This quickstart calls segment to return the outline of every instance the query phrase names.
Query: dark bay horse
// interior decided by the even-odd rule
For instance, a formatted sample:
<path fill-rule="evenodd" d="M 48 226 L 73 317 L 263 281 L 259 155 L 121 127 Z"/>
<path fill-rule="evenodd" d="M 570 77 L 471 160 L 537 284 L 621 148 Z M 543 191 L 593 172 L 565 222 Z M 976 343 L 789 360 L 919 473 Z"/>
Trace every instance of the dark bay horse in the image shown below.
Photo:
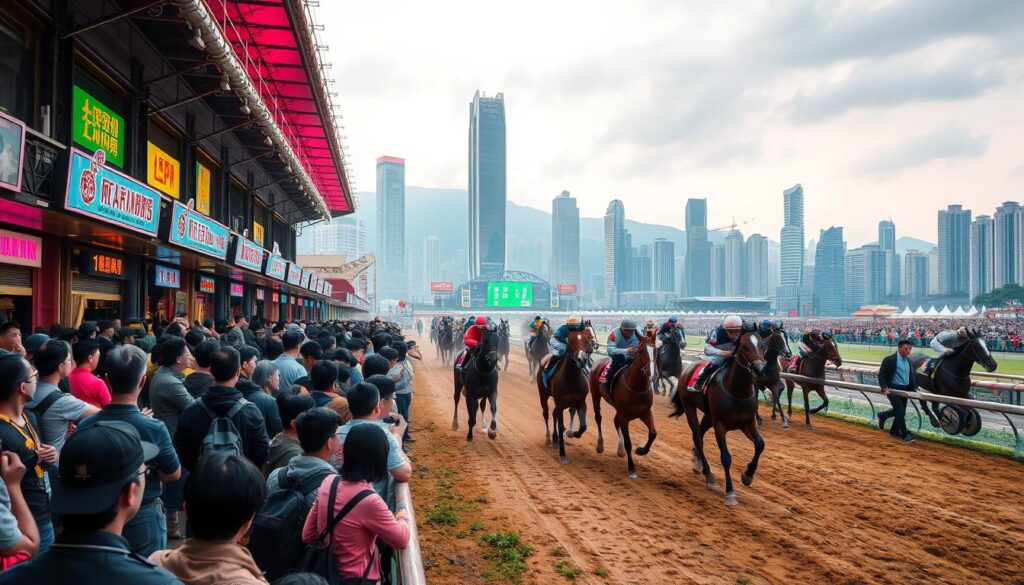
<path fill-rule="evenodd" d="M 448 323 L 441 323 L 438 335 L 438 340 L 437 345 L 440 357 L 445 365 L 450 365 L 456 351 L 457 343 L 456 338 L 457 334 L 452 324 Z"/>
<path fill-rule="evenodd" d="M 591 320 L 588 319 L 583 321 L 583 330 L 587 337 L 586 364 L 584 369 L 585 375 L 588 379 L 593 365 L 593 353 L 600 348 L 600 343 L 598 342 L 596 332 L 592 324 Z M 568 431 L 570 437 L 578 436 L 577 430 L 575 426 L 576 408 L 569 408 L 569 424 Z"/>
<path fill-rule="evenodd" d="M 532 378 L 541 361 L 550 351 L 549 342 L 552 333 L 551 328 L 547 321 L 544 321 L 540 327 L 537 337 L 530 346 L 527 342 L 526 349 L 526 353 L 529 369 L 529 373 Z"/>
<path fill-rule="evenodd" d="M 499 359 L 504 359 L 504 365 L 503 370 L 507 370 L 509 366 L 509 357 L 511 349 L 510 338 L 510 329 L 508 321 L 505 319 L 501 319 L 498 326 L 498 351 Z"/>
<path fill-rule="evenodd" d="M 465 393 L 468 416 L 468 425 L 467 442 L 473 442 L 473 430 L 477 420 L 478 407 L 480 412 L 481 432 L 486 431 L 489 438 L 494 439 L 496 435 L 496 422 L 498 375 L 498 335 L 494 330 L 488 329 L 484 333 L 473 356 L 464 363 L 461 374 L 455 369 L 454 374 L 454 396 L 455 410 L 453 414 L 452 430 L 458 430 L 458 409 L 460 396 Z M 489 400 L 490 404 L 491 418 L 489 428 L 485 425 L 486 412 L 485 408 Z"/>
<path fill-rule="evenodd" d="M 817 351 L 813 354 L 801 359 L 797 367 L 797 371 L 786 370 L 790 373 L 812 378 L 819 378 L 823 382 L 799 382 L 804 397 L 805 426 L 809 429 L 813 430 L 810 420 L 810 415 L 828 408 L 829 401 L 824 388 L 825 370 L 826 362 L 831 361 L 837 367 L 842 366 L 842 359 L 832 335 L 828 333 L 822 333 L 822 342 Z M 792 418 L 792 396 L 795 383 L 791 380 L 786 380 L 788 407 L 788 415 Z M 817 393 L 824 402 L 812 410 L 809 405 L 809 395 L 812 391 Z"/>
<path fill-rule="evenodd" d="M 998 366 L 982 336 L 975 330 L 969 330 L 967 339 L 957 347 L 952 354 L 941 359 L 929 376 L 920 370 L 916 372 L 917 382 L 920 389 L 940 395 L 961 398 L 967 398 L 971 389 L 970 373 L 975 363 L 981 364 L 986 371 L 993 372 Z M 941 426 L 945 429 L 953 429 L 955 434 L 962 431 L 967 437 L 978 433 L 981 427 L 980 415 L 975 410 L 952 405 L 945 405 L 932 411 L 927 401 L 920 400 L 920 405 L 934 427 Z M 918 355 L 911 358 L 911 364 L 916 370 L 927 360 L 927 356 Z M 940 414 L 945 424 L 941 424 L 936 414 Z"/>
<path fill-rule="evenodd" d="M 657 361 L 658 367 L 658 380 L 657 389 L 660 395 L 665 395 L 672 389 L 674 385 L 678 385 L 683 368 L 680 351 L 686 348 L 685 336 L 678 330 L 673 330 L 673 335 L 664 343 L 659 350 Z M 662 387 L 663 381 L 667 386 L 667 390 Z M 675 382 L 670 379 L 675 377 Z"/>
<path fill-rule="evenodd" d="M 738 338 L 731 363 L 719 368 L 708 382 L 706 394 L 682 390 L 676 392 L 672 399 L 675 410 L 669 415 L 676 418 L 685 412 L 694 443 L 693 471 L 703 473 L 708 489 L 717 489 L 717 483 L 704 454 L 703 438 L 709 428 L 714 428 L 725 476 L 725 502 L 729 505 L 737 504 L 730 473 L 731 455 L 728 449 L 726 437 L 728 431 L 741 430 L 754 444 L 754 455 L 741 476 L 742 483 L 746 486 L 751 486 L 765 444 L 757 429 L 756 418 L 758 403 L 754 382 L 763 374 L 766 365 L 763 342 L 755 331 L 746 331 Z M 697 365 L 688 366 L 684 375 L 688 380 Z M 705 412 L 698 424 L 698 410 Z"/>
<path fill-rule="evenodd" d="M 602 397 L 615 408 L 614 425 L 618 435 L 618 456 L 627 456 L 629 478 L 633 479 L 637 478 L 628 426 L 630 421 L 639 419 L 648 427 L 648 437 L 645 446 L 636 448 L 636 454 L 641 457 L 648 453 L 657 435 L 652 410 L 655 382 L 657 378 L 655 355 L 656 338 L 653 329 L 640 336 L 640 344 L 636 349 L 633 360 L 613 382 L 610 399 L 604 383 L 599 380 L 601 373 L 610 360 L 604 359 L 598 361 L 589 377 L 590 391 L 598 431 L 597 452 L 603 454 L 604 448 L 602 427 L 601 404 Z"/>
<path fill-rule="evenodd" d="M 758 331 L 766 345 L 765 355 L 766 365 L 764 373 L 761 379 L 754 382 L 758 391 L 771 391 L 772 407 L 771 419 L 776 421 L 776 411 L 781 416 L 781 426 L 784 430 L 789 428 L 789 421 L 781 406 L 782 391 L 785 386 L 780 377 L 781 370 L 787 367 L 792 355 L 785 330 L 781 322 L 774 322 L 768 331 Z M 758 413 L 757 419 L 758 427 L 764 423 Z"/>
<path fill-rule="evenodd" d="M 545 426 L 545 446 L 557 444 L 561 463 L 569 463 L 565 452 L 564 437 L 565 433 L 564 414 L 565 409 L 572 409 L 579 415 L 580 427 L 577 432 L 570 431 L 570 437 L 580 438 L 586 429 L 586 400 L 589 390 L 586 372 L 589 356 L 587 350 L 589 346 L 589 337 L 585 331 L 570 331 L 565 354 L 556 366 L 546 388 L 543 382 L 544 369 L 539 367 L 536 378 Z M 549 398 L 554 398 L 554 430 L 549 430 L 549 413 L 548 404 Z"/>

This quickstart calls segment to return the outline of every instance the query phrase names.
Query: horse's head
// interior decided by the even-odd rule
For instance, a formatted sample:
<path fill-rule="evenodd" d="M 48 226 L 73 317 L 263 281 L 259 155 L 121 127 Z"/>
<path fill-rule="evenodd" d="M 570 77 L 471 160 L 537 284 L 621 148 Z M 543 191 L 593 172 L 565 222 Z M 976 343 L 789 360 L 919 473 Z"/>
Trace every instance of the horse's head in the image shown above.
<path fill-rule="evenodd" d="M 584 330 L 578 330 L 569 332 L 567 347 L 567 354 L 577 361 L 578 365 L 582 368 L 586 363 L 589 356 L 590 338 Z"/>
<path fill-rule="evenodd" d="M 496 330 L 492 328 L 486 328 L 479 343 L 480 351 L 480 355 L 485 356 L 488 361 L 497 361 L 497 351 L 499 340 Z"/>
<path fill-rule="evenodd" d="M 788 342 L 787 336 L 781 321 L 770 322 L 770 327 L 763 327 L 758 330 L 767 347 L 766 352 L 769 350 L 774 350 L 780 355 L 788 359 L 792 357 L 792 352 Z"/>
<path fill-rule="evenodd" d="M 763 374 L 766 364 L 766 360 L 764 354 L 766 345 L 756 331 L 744 331 L 736 343 L 736 347 L 734 354 L 736 358 L 736 362 L 742 367 L 748 369 L 755 377 L 760 378 Z"/>
<path fill-rule="evenodd" d="M 831 361 L 837 367 L 842 366 L 842 358 L 839 352 L 838 346 L 830 332 L 822 332 L 822 343 L 821 348 L 827 360 Z"/>
<path fill-rule="evenodd" d="M 597 339 L 596 332 L 590 320 L 589 319 L 584 321 L 583 326 L 584 331 L 588 337 L 588 353 L 592 353 L 598 349 L 599 349 L 600 345 Z"/>
<path fill-rule="evenodd" d="M 982 335 L 975 329 L 970 329 L 968 332 L 968 339 L 966 343 L 966 350 L 974 362 L 981 364 L 986 371 L 991 373 L 996 370 L 998 364 L 992 355 Z"/>

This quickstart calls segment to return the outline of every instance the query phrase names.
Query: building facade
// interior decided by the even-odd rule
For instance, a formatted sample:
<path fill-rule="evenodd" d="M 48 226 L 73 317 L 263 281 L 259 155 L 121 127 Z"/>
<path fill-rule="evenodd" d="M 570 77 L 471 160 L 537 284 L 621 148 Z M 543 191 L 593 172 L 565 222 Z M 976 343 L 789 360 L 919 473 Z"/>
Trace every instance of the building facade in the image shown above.
<path fill-rule="evenodd" d="M 844 262 L 844 288 L 846 309 L 852 312 L 864 305 L 879 304 L 885 293 L 885 257 L 877 244 L 870 244 L 846 252 Z"/>
<path fill-rule="evenodd" d="M 405 298 L 409 292 L 409 279 L 406 260 L 405 229 L 405 159 L 388 156 L 377 158 L 376 165 L 377 232 L 376 237 L 377 295 L 378 300 L 395 300 Z"/>
<path fill-rule="evenodd" d="M 685 209 L 685 226 L 687 245 L 684 258 L 685 282 L 685 290 L 684 294 L 692 296 L 705 296 L 711 293 L 711 287 L 709 282 L 711 245 L 708 240 L 707 227 L 707 199 L 691 199 L 687 201 Z"/>
<path fill-rule="evenodd" d="M 491 98 L 478 91 L 470 104 L 468 193 L 469 203 L 469 236 L 468 257 L 470 279 L 482 274 L 505 271 L 506 249 L 506 122 L 505 107 L 502 92 Z"/>
<path fill-rule="evenodd" d="M 624 207 L 621 201 L 616 199 L 609 204 L 604 217 L 604 275 L 603 279 L 604 299 L 606 305 L 613 308 L 618 306 L 618 295 L 625 291 L 626 283 L 630 269 L 627 265 L 631 263 L 631 254 L 627 239 Z"/>
<path fill-rule="evenodd" d="M 326 255 L 338 255 L 343 256 L 349 261 L 360 257 L 367 253 L 366 231 L 365 224 L 362 220 L 349 216 L 343 216 L 315 226 L 311 229 L 310 245 L 307 250 L 300 249 L 299 254 Z"/>
<path fill-rule="evenodd" d="M 442 281 L 441 272 L 441 264 L 440 241 L 439 237 L 431 235 L 424 238 L 423 245 L 423 281 L 421 288 L 424 293 L 430 293 L 430 283 Z"/>
<path fill-rule="evenodd" d="M 768 297 L 770 292 L 768 275 L 770 270 L 769 257 L 769 248 L 767 238 L 760 234 L 753 234 L 747 240 L 745 247 L 746 296 L 753 297 Z"/>
<path fill-rule="evenodd" d="M 1019 225 L 1021 218 L 1021 207 L 1017 202 L 1008 201 L 996 209 L 993 218 L 993 244 L 992 248 L 993 260 L 993 288 L 998 288 L 1007 284 L 1018 283 L 1022 276 L 1017 270 L 1017 258 L 1021 243 L 1019 237 L 1022 226 Z"/>
<path fill-rule="evenodd" d="M 973 299 L 992 290 L 994 286 L 995 271 L 994 264 L 995 257 L 994 238 L 994 223 L 992 217 L 985 215 L 979 215 L 971 222 L 969 249 L 970 249 L 969 266 L 970 279 L 969 286 L 969 297 L 973 302 Z"/>
<path fill-rule="evenodd" d="M 724 247 L 725 261 L 725 272 L 724 295 L 728 297 L 738 297 L 747 295 L 744 239 L 742 233 L 737 230 L 731 230 L 725 239 Z"/>
<path fill-rule="evenodd" d="M 920 305 L 928 295 L 929 271 L 928 255 L 917 250 L 908 250 L 903 256 L 903 295 L 907 303 L 915 303 Z"/>
<path fill-rule="evenodd" d="M 653 248 L 653 259 L 652 290 L 666 292 L 675 292 L 675 257 L 674 242 L 668 240 L 664 238 L 658 238 L 654 241 Z"/>
<path fill-rule="evenodd" d="M 816 250 L 815 257 L 814 302 L 816 314 L 822 316 L 838 316 L 844 314 L 845 280 L 845 246 L 842 227 L 831 227 L 821 231 Z"/>
<path fill-rule="evenodd" d="M 783 191 L 784 221 L 780 234 L 780 283 L 777 302 L 779 310 L 785 312 L 795 311 L 799 314 L 804 303 L 801 297 L 802 288 L 805 245 L 804 234 L 804 194 L 801 184 L 796 185 Z"/>
<path fill-rule="evenodd" d="M 552 246 L 551 281 L 556 284 L 572 284 L 582 288 L 580 258 L 580 222 L 579 211 L 575 198 L 571 197 L 569 191 L 563 191 L 559 196 L 554 198 L 552 202 Z"/>
<path fill-rule="evenodd" d="M 968 246 L 971 211 L 963 209 L 962 205 L 949 205 L 946 210 L 938 210 L 938 293 L 944 295 L 964 295 L 968 294 L 969 259 Z"/>
<path fill-rule="evenodd" d="M 727 269 L 725 247 L 724 245 L 713 245 L 711 248 L 710 261 L 710 296 L 717 297 L 721 297 L 726 296 L 725 290 L 726 284 L 726 273 Z"/>

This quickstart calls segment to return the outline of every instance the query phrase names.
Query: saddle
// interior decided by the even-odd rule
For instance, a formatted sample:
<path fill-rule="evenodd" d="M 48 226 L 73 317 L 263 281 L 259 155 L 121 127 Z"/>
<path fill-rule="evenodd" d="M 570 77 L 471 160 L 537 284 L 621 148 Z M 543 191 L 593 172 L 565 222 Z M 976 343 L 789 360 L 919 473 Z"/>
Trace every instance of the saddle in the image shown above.
<path fill-rule="evenodd" d="M 801 356 L 795 354 L 791 359 L 788 368 L 788 372 L 793 373 L 797 373 L 797 369 L 801 360 Z"/>
<path fill-rule="evenodd" d="M 694 387 L 703 370 L 710 365 L 709 361 L 705 360 L 698 362 L 687 382 L 687 386 Z M 702 393 L 705 393 L 710 378 L 705 381 L 701 388 L 696 389 Z"/>

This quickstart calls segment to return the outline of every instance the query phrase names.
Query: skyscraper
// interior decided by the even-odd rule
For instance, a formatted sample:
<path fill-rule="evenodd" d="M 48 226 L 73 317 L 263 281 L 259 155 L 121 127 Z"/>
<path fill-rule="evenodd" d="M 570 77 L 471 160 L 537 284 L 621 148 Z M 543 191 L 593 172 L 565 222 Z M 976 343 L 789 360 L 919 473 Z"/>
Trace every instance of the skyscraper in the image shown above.
<path fill-rule="evenodd" d="M 437 236 L 431 235 L 424 238 L 423 245 L 423 290 L 429 293 L 430 289 L 430 283 L 436 281 L 441 281 L 440 239 Z"/>
<path fill-rule="evenodd" d="M 744 253 L 744 239 L 741 232 L 737 230 L 731 230 L 725 239 L 724 247 L 725 261 L 725 278 L 724 295 L 728 297 L 739 297 L 746 295 L 746 289 Z"/>
<path fill-rule="evenodd" d="M 938 210 L 938 293 L 944 295 L 966 295 L 968 291 L 968 250 L 969 228 L 971 220 L 971 211 L 963 209 L 961 205 L 949 205 L 946 210 Z"/>
<path fill-rule="evenodd" d="M 604 298 L 607 306 L 615 308 L 618 304 L 618 296 L 624 289 L 626 278 L 629 272 L 626 265 L 631 256 L 626 246 L 625 219 L 624 207 L 621 201 L 616 199 L 610 202 L 604 217 Z"/>
<path fill-rule="evenodd" d="M 768 277 L 769 265 L 769 251 L 767 238 L 760 234 L 753 234 L 748 238 L 745 246 L 746 276 L 746 295 L 752 297 L 769 297 L 769 281 Z"/>
<path fill-rule="evenodd" d="M 309 252 L 315 255 L 343 255 L 347 261 L 351 261 L 366 254 L 366 231 L 364 222 L 351 216 L 343 216 L 317 225 L 312 228 L 312 248 Z"/>
<path fill-rule="evenodd" d="M 653 277 L 652 290 L 667 292 L 673 292 L 675 289 L 675 267 L 674 242 L 668 240 L 664 238 L 658 238 L 654 241 L 653 250 Z"/>
<path fill-rule="evenodd" d="M 896 233 L 895 224 L 890 220 L 882 220 L 878 226 L 878 244 L 884 257 L 885 265 L 884 271 L 885 275 L 885 297 L 897 297 L 900 293 L 900 259 L 896 249 Z"/>
<path fill-rule="evenodd" d="M 1017 239 L 1021 228 L 1018 224 L 1021 218 L 1020 206 L 1017 202 L 1008 201 L 996 209 L 993 219 L 994 229 L 992 253 L 994 257 L 993 288 L 998 288 L 1007 284 L 1017 283 L 1022 275 L 1017 272 L 1017 253 L 1022 243 Z"/>
<path fill-rule="evenodd" d="M 551 278 L 553 284 L 574 284 L 582 288 L 580 264 L 580 224 L 579 211 L 575 200 L 568 191 L 563 191 L 559 196 L 554 198 L 552 202 L 552 257 Z"/>
<path fill-rule="evenodd" d="M 405 221 L 405 170 L 404 159 L 388 156 L 377 158 L 376 177 L 377 218 L 376 256 L 378 296 L 378 300 L 403 298 L 407 295 L 409 279 L 406 270 Z"/>
<path fill-rule="evenodd" d="M 685 290 L 685 256 L 677 256 L 674 260 L 674 285 L 673 292 L 677 295 L 682 295 Z"/>
<path fill-rule="evenodd" d="M 633 281 L 630 290 L 641 291 L 647 291 L 652 290 L 652 254 L 650 245 L 645 244 L 637 248 L 632 248 L 633 256 L 633 268 L 631 276 Z"/>
<path fill-rule="evenodd" d="M 724 245 L 715 245 L 711 247 L 710 260 L 710 296 L 720 297 L 725 295 L 726 273 L 726 257 Z"/>
<path fill-rule="evenodd" d="M 845 255 L 844 270 L 845 306 L 848 310 L 853 311 L 864 305 L 878 304 L 884 295 L 885 283 L 885 261 L 884 256 L 877 244 L 869 244 L 853 250 L 847 251 Z"/>
<path fill-rule="evenodd" d="M 895 224 L 890 220 L 884 220 L 879 222 L 878 227 L 878 245 L 882 251 L 896 251 L 896 237 Z"/>
<path fill-rule="evenodd" d="M 836 316 L 844 314 L 843 308 L 845 288 L 844 275 L 844 266 L 845 246 L 842 227 L 832 227 L 821 231 L 816 250 L 814 290 L 814 304 L 816 314 L 824 316 Z"/>
<path fill-rule="evenodd" d="M 711 246 L 707 234 L 707 199 L 690 199 L 687 202 L 685 210 L 685 227 L 687 242 L 684 265 L 686 294 L 690 296 L 707 296 L 710 292 L 710 285 L 708 278 L 710 271 L 710 260 Z"/>
<path fill-rule="evenodd" d="M 969 275 L 969 300 L 973 301 L 977 296 L 987 293 L 995 288 L 994 283 L 995 270 L 994 263 L 995 258 L 994 237 L 994 222 L 992 218 L 986 215 L 978 215 L 971 224 L 969 238 Z"/>
<path fill-rule="evenodd" d="M 909 250 L 904 254 L 903 263 L 903 294 L 908 303 L 921 304 L 928 294 L 928 282 L 929 278 L 928 261 L 928 255 L 917 250 Z"/>
<path fill-rule="evenodd" d="M 481 274 L 504 271 L 506 247 L 506 124 L 503 94 L 499 93 L 490 99 L 477 90 L 470 105 L 469 148 L 469 277 L 473 278 Z"/>
<path fill-rule="evenodd" d="M 804 199 L 802 186 L 798 184 L 783 191 L 784 207 L 784 222 L 780 236 L 781 255 L 780 260 L 780 285 L 778 295 L 778 310 L 788 312 L 801 309 L 801 289 L 804 260 Z"/>

